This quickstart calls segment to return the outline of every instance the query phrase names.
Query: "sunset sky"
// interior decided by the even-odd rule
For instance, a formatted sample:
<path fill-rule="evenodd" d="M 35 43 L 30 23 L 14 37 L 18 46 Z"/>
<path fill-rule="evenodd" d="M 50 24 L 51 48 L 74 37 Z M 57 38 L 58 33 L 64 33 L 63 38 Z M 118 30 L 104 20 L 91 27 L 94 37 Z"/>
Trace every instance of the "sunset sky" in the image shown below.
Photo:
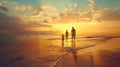
<path fill-rule="evenodd" d="M 120 26 L 120 7 L 119 9 L 120 4 L 120 0 L 0 0 L 0 34 L 38 34 L 42 35 L 55 34 L 60 34 L 64 32 L 67 28 L 68 29 L 70 33 L 70 31 L 73 26 L 76 28 L 78 34 L 82 35 L 83 34 L 105 34 L 120 34 L 120 30 L 119 32 Z"/>

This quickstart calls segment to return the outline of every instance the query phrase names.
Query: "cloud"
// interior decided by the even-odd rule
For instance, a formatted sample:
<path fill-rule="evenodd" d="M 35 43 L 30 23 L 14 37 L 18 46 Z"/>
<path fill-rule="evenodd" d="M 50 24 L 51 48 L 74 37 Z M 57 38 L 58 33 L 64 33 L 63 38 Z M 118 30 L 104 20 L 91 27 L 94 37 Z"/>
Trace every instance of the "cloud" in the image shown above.
<path fill-rule="evenodd" d="M 65 8 L 66 12 L 59 14 L 60 18 L 61 18 L 61 22 L 69 22 L 67 23 L 72 22 L 74 21 L 75 22 L 90 22 L 92 18 L 91 12 L 86 11 L 82 12 L 84 11 L 80 11 L 80 9 L 79 9 L 77 4 L 75 3 L 76 4 L 71 4 L 67 7 Z"/>
<path fill-rule="evenodd" d="M 34 12 L 26 16 L 28 17 L 33 21 L 46 22 L 44 23 L 53 22 L 57 20 L 58 20 L 58 13 L 56 12 L 56 8 L 54 6 L 50 5 L 43 5 L 38 8 L 34 10 Z"/>
<path fill-rule="evenodd" d="M 90 4 L 89 6 L 91 10 L 91 16 L 92 16 L 91 20 L 93 21 L 94 20 L 95 10 L 96 12 L 95 7 L 95 0 L 89 0 Z"/>
<path fill-rule="evenodd" d="M 107 13 L 97 19 L 99 21 L 120 21 L 120 10 L 116 10 L 118 11 L 112 11 L 106 12 Z"/>
<path fill-rule="evenodd" d="M 2 5 L 10 6 L 10 8 L 12 8 L 16 11 L 22 11 L 29 10 L 29 11 L 33 9 L 33 7 L 31 5 L 27 4 L 24 5 L 19 3 L 20 2 L 12 1 L 14 2 L 10 2 L 6 0 L 2 1 L 1 0 L 0 6 L 4 11 L 8 11 L 8 9 Z"/>
<path fill-rule="evenodd" d="M 95 21 L 99 18 L 107 14 L 110 10 L 110 9 L 98 6 L 97 6 L 95 7 L 94 8 L 94 14 L 93 11 L 91 15 L 92 17 L 92 21 Z"/>
<path fill-rule="evenodd" d="M 28 30 L 26 29 L 30 28 L 34 27 L 32 28 L 36 27 L 40 27 L 38 28 L 43 27 L 51 27 L 51 25 L 39 23 L 38 22 L 26 21 L 25 20 L 18 17 L 11 17 L 6 15 L 2 13 L 0 13 L 0 34 L 10 34 L 8 33 L 14 34 L 12 33 L 17 34 L 29 34 L 27 33 L 32 34 L 39 34 L 37 33 L 42 34 L 45 32 L 49 33 L 47 32 L 49 31 L 42 31 L 44 32 L 40 31 L 36 31 Z"/>
<path fill-rule="evenodd" d="M 94 3 L 96 1 L 94 0 L 88 0 L 91 2 L 89 3 Z"/>
<path fill-rule="evenodd" d="M 91 22 L 93 20 L 97 20 L 95 19 L 99 17 L 105 12 L 105 8 L 103 8 L 96 6 L 95 6 L 94 2 L 95 4 L 95 0 L 89 0 L 90 2 L 90 7 L 88 7 L 92 10 L 90 12 L 86 11 L 83 12 L 79 10 L 81 9 L 78 8 L 78 4 L 77 3 L 71 4 L 70 3 L 67 7 L 63 7 L 65 8 L 65 11 L 61 13 L 57 11 L 60 9 L 55 7 L 56 6 L 48 5 L 43 5 L 38 8 L 32 13 L 27 16 L 33 21 L 38 21 L 47 23 L 50 22 L 64 22 L 62 23 L 69 22 L 67 23 L 75 21 L 76 22 Z"/>
<path fill-rule="evenodd" d="M 89 0 L 90 4 L 90 8 L 89 6 L 90 10 L 91 8 L 90 12 L 86 11 L 83 12 L 79 11 L 79 8 L 77 8 L 77 5 L 69 5 L 71 6 L 65 9 L 68 10 L 64 13 L 62 13 L 59 15 L 62 21 L 60 22 L 68 22 L 68 23 L 72 21 L 81 22 L 85 22 L 98 21 L 98 22 L 105 21 L 119 21 L 120 19 L 120 10 L 119 9 L 115 11 L 111 10 L 108 8 L 102 7 L 98 5 L 95 5 L 95 0 Z"/>
<path fill-rule="evenodd" d="M 49 13 L 56 10 L 56 8 L 51 5 L 43 5 L 38 8 L 34 10 L 36 11 L 32 12 L 34 13 L 29 16 L 36 16 L 41 14 L 44 13 L 49 14 L 47 13 L 51 14 Z"/>
<path fill-rule="evenodd" d="M 95 0 L 89 0 L 90 4 L 91 14 L 92 19 L 90 20 L 95 21 L 99 21 L 97 22 L 106 21 L 119 21 L 120 20 L 119 16 L 120 18 L 120 9 L 119 11 L 115 11 L 111 10 L 108 8 L 102 7 L 98 5 L 95 4 Z"/>
<path fill-rule="evenodd" d="M 63 7 L 65 11 L 61 12 L 59 12 L 59 8 L 56 8 L 56 6 L 48 5 L 45 4 L 39 7 L 40 8 L 35 8 L 33 12 L 31 14 L 27 15 L 28 19 L 29 17 L 31 21 L 34 21 L 46 23 L 52 22 L 50 23 L 55 22 L 59 22 L 57 23 L 61 22 L 66 23 L 67 21 L 67 23 L 75 21 L 76 22 L 86 22 L 97 21 L 101 21 L 101 20 L 103 21 L 106 14 L 109 14 L 107 13 L 111 10 L 107 8 L 105 8 L 95 4 L 95 1 L 97 0 L 89 0 L 90 4 L 89 3 L 89 8 L 87 8 L 91 10 L 90 11 L 86 10 L 88 11 L 80 11 L 80 9 L 77 3 L 71 4 L 70 4 L 67 6 Z M 107 18 L 106 19 L 107 21 Z"/>
<path fill-rule="evenodd" d="M 28 10 L 32 10 L 34 8 L 30 5 L 24 5 L 17 2 L 13 2 L 11 5 L 12 8 L 17 11 L 23 11 Z"/>
<path fill-rule="evenodd" d="M 36 31 L 38 32 L 34 31 L 24 31 L 16 33 L 19 34 L 27 34 L 40 35 L 52 35 L 56 33 L 53 31 Z"/>
<path fill-rule="evenodd" d="M 0 7 L 2 5 L 1 1 L 0 3 Z"/>
<path fill-rule="evenodd" d="M 4 6 L 0 5 L 0 9 L 2 9 L 4 11 L 8 11 L 8 9 Z"/>
<path fill-rule="evenodd" d="M 29 21 L 29 22 L 28 26 L 35 27 L 52 27 L 52 26 L 48 24 L 40 23 L 36 21 Z"/>
<path fill-rule="evenodd" d="M 44 5 L 40 7 L 44 10 L 53 10 L 53 11 L 57 9 L 53 6 L 51 5 Z"/>

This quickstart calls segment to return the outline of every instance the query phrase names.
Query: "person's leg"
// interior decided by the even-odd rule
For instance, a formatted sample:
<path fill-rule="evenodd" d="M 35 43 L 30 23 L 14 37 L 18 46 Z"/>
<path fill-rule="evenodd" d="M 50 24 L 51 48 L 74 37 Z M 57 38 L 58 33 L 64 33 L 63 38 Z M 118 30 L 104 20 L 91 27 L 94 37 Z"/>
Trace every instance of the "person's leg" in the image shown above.
<path fill-rule="evenodd" d="M 74 35 L 74 39 L 75 41 L 75 37 Z"/>
<path fill-rule="evenodd" d="M 75 35 L 73 35 L 73 39 L 75 40 Z"/>
<path fill-rule="evenodd" d="M 68 41 L 68 37 L 66 37 L 66 41 Z"/>
<path fill-rule="evenodd" d="M 74 39 L 73 34 L 71 37 L 71 41 L 73 41 L 73 37 Z"/>

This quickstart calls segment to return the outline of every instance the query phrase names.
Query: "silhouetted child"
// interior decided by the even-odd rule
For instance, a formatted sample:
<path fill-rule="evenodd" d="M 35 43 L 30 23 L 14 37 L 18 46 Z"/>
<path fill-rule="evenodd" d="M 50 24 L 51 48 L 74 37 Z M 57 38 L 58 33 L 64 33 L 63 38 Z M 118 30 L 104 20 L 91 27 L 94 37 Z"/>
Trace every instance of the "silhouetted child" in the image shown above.
<path fill-rule="evenodd" d="M 64 41 L 64 34 L 62 34 L 61 37 L 62 37 L 62 41 Z"/>
<path fill-rule="evenodd" d="M 64 34 L 61 35 L 62 39 L 61 37 L 62 43 L 62 47 L 64 47 Z"/>
<path fill-rule="evenodd" d="M 68 41 L 68 37 L 69 33 L 67 29 L 65 33 L 66 39 L 66 41 Z"/>

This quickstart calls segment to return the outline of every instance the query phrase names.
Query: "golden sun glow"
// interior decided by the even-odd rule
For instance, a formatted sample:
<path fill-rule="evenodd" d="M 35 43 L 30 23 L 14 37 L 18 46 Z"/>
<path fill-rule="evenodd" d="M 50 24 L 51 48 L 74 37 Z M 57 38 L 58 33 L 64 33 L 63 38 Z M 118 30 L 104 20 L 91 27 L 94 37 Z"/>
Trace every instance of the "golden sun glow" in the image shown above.
<path fill-rule="evenodd" d="M 94 32 L 94 34 L 97 30 L 95 29 L 99 29 L 98 25 L 102 23 L 92 22 L 83 22 L 85 23 L 77 22 L 72 22 L 70 23 L 60 23 L 52 24 L 52 26 L 55 31 L 57 31 L 58 34 L 62 34 L 63 33 L 67 30 L 69 31 L 67 32 L 71 32 L 72 27 L 74 27 L 75 28 L 77 32 L 75 33 L 82 35 L 80 34 L 85 34 L 89 32 L 90 34 L 90 32 Z"/>
<path fill-rule="evenodd" d="M 74 28 L 77 29 L 81 26 L 77 23 L 63 23 L 59 24 L 54 24 L 53 28 L 57 31 L 61 33 L 64 33 L 67 29 L 70 33 L 72 27 L 76 27 Z"/>

